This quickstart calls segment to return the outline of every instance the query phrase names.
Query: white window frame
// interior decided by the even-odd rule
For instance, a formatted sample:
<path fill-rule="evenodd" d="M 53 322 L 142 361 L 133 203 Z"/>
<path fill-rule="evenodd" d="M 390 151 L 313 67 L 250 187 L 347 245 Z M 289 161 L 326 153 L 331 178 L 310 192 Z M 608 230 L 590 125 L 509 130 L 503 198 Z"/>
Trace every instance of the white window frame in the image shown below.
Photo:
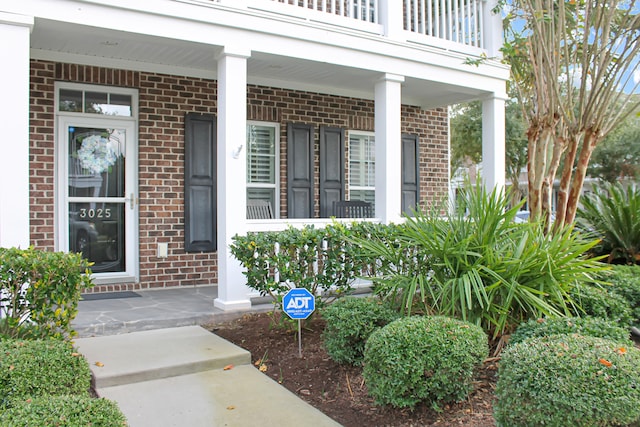
<path fill-rule="evenodd" d="M 274 144 L 275 148 L 274 159 L 274 184 L 256 183 L 252 183 L 246 182 L 247 193 L 249 189 L 274 189 L 274 204 L 272 207 L 274 218 L 279 218 L 280 210 L 280 124 L 275 122 L 257 121 L 247 121 L 247 131 L 250 126 L 256 126 L 269 127 L 274 129 Z M 250 152 L 248 139 L 246 142 L 246 152 L 248 157 Z M 248 175 L 249 163 L 247 160 L 247 177 Z"/>
<path fill-rule="evenodd" d="M 351 164 L 353 160 L 351 145 L 351 137 L 365 137 L 368 139 L 372 137 L 374 138 L 374 149 L 373 151 L 375 155 L 375 133 L 366 131 L 349 131 L 348 136 L 348 148 L 349 152 L 348 169 L 348 177 L 349 175 L 348 187 L 349 199 L 352 200 L 351 193 L 353 190 L 362 191 L 373 191 L 375 201 L 375 177 L 374 179 L 374 183 L 372 186 L 368 186 L 354 185 L 353 182 L 354 182 L 351 168 Z M 364 162 L 369 160 L 363 159 L 363 163 Z M 375 158 L 373 161 L 375 167 Z"/>

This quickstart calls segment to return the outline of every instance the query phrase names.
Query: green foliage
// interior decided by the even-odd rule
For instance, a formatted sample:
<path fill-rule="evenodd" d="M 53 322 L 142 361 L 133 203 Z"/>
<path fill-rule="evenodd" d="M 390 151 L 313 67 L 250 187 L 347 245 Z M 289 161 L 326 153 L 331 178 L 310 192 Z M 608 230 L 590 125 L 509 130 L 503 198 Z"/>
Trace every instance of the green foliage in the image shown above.
<path fill-rule="evenodd" d="M 632 311 L 632 319 L 631 323 L 636 326 L 640 326 L 640 266 L 633 266 L 615 265 L 611 271 L 611 275 L 606 279 L 611 282 L 611 287 L 612 291 L 621 296 L 629 303 Z"/>
<path fill-rule="evenodd" d="M 565 318 L 550 318 L 532 319 L 520 325 L 511 336 L 509 341 L 510 345 L 516 344 L 530 338 L 562 334 L 579 334 L 583 336 L 588 336 L 609 339 L 616 342 L 625 343 L 626 346 L 633 346 L 633 342 L 629 338 L 629 333 L 628 329 L 618 326 L 618 324 L 612 321 L 593 317 L 569 317 Z"/>
<path fill-rule="evenodd" d="M 591 275 L 604 267 L 594 259 L 588 259 L 582 255 L 595 245 L 597 241 L 586 241 L 569 226 L 547 237 L 538 223 L 515 223 L 514 218 L 520 206 L 509 208 L 508 197 L 495 191 L 489 194 L 479 186 L 462 193 L 464 213 L 461 209 L 446 219 L 440 217 L 441 207 L 427 212 L 416 212 L 415 217 L 407 219 L 393 246 L 374 237 L 356 241 L 362 248 L 362 253 L 372 259 L 388 259 L 401 264 L 377 269 L 381 276 L 374 279 L 381 284 L 380 291 L 383 295 L 401 299 L 403 309 L 410 315 L 414 304 L 419 304 L 419 311 L 459 318 L 481 326 L 495 337 L 510 331 L 528 318 L 564 316 L 571 314 L 571 289 L 578 283 L 592 280 Z"/>
<path fill-rule="evenodd" d="M 629 303 L 621 296 L 608 287 L 602 287 L 595 285 L 584 284 L 575 288 L 573 295 L 576 305 L 578 306 L 577 315 L 585 314 L 589 316 L 602 318 L 611 320 L 622 327 L 629 327 L 632 323 L 632 312 Z"/>
<path fill-rule="evenodd" d="M 636 114 L 626 119 L 625 122 L 613 130 L 594 150 L 588 170 L 588 176 L 606 181 L 612 183 L 625 178 L 637 180 L 640 176 L 640 119 Z"/>
<path fill-rule="evenodd" d="M 125 417 L 114 402 L 102 398 L 96 399 L 85 396 L 68 396 L 43 396 L 32 399 L 17 402 L 11 407 L 0 413 L 0 425 L 7 427 L 38 426 L 83 426 L 106 427 L 119 427 L 128 425 Z"/>
<path fill-rule="evenodd" d="M 593 193 L 584 195 L 582 199 L 582 205 L 577 212 L 579 227 L 594 233 L 597 238 L 601 239 L 601 244 L 594 248 L 595 255 L 608 255 L 608 261 L 618 263 L 622 262 L 627 264 L 640 263 L 640 188 L 633 185 L 625 187 L 618 183 L 616 184 L 605 184 L 600 188 L 596 188 Z"/>
<path fill-rule="evenodd" d="M 330 357 L 336 362 L 357 365 L 362 364 L 365 343 L 373 331 L 386 325 L 398 317 L 399 313 L 392 309 L 376 298 L 345 297 L 338 300 L 323 310 L 322 315 L 326 322 L 323 338 L 325 346 Z"/>
<path fill-rule="evenodd" d="M 69 342 L 60 340 L 48 339 L 46 340 L 6 340 L 0 341 L 0 401 L 0 407 L 6 406 L 11 400 L 31 398 L 44 395 L 64 395 L 69 394 L 86 396 L 90 385 L 91 375 L 88 363 L 80 354 L 76 353 Z"/>
<path fill-rule="evenodd" d="M 52 337 L 61 338 L 75 335 L 70 323 L 77 314 L 77 307 L 82 291 L 92 286 L 88 261 L 84 260 L 80 254 L 38 251 L 32 248 L 25 250 L 14 248 L 0 248 L 0 308 L 4 317 L 0 322 L 0 337 L 13 337 L 36 338 Z"/>
<path fill-rule="evenodd" d="M 421 401 L 429 402 L 436 409 L 441 403 L 463 400 L 471 390 L 474 371 L 488 355 L 488 338 L 481 328 L 458 320 L 439 316 L 431 317 L 412 316 L 399 319 L 372 333 L 365 346 L 363 375 L 370 395 L 374 397 L 377 404 L 388 404 L 397 407 L 413 407 Z"/>
<path fill-rule="evenodd" d="M 474 163 L 479 163 L 482 159 L 482 105 L 480 101 L 473 101 L 469 103 L 455 105 L 452 110 L 450 127 L 451 131 L 451 167 L 453 175 L 458 170 L 464 167 L 466 162 L 470 160 Z M 506 101 L 505 112 L 505 126 L 506 172 L 507 176 L 515 185 L 514 191 L 517 190 L 520 172 L 527 163 L 527 140 L 526 135 L 527 123 L 514 96 Z"/>
<path fill-rule="evenodd" d="M 374 263 L 366 264 L 360 254 L 360 250 L 349 238 L 355 235 L 366 236 L 385 226 L 364 222 L 347 225 L 336 223 L 329 225 L 324 229 L 317 229 L 312 226 L 306 226 L 301 229 L 290 228 L 281 232 L 271 232 L 249 233 L 245 236 L 234 235 L 231 251 L 235 258 L 239 260 L 246 269 L 247 285 L 261 294 L 271 296 L 278 305 L 281 301 L 281 296 L 292 287 L 304 287 L 315 295 L 321 293 L 325 296 L 338 296 L 350 292 L 353 281 L 365 271 L 371 271 Z"/>
<path fill-rule="evenodd" d="M 495 393 L 494 415 L 498 426 L 579 426 L 583 427 L 629 425 L 640 420 L 640 350 L 605 339 L 575 335 L 557 335 L 548 337 L 533 338 L 508 347 L 502 354 Z"/>

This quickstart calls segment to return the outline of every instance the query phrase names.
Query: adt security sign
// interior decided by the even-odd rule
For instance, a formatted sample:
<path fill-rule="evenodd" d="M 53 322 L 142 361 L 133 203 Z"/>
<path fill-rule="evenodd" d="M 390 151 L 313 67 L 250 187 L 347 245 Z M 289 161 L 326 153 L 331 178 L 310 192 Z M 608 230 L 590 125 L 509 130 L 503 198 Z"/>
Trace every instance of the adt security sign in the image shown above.
<path fill-rule="evenodd" d="M 307 319 L 315 309 L 315 298 L 306 288 L 293 288 L 286 293 L 283 298 L 283 311 L 292 319 Z"/>

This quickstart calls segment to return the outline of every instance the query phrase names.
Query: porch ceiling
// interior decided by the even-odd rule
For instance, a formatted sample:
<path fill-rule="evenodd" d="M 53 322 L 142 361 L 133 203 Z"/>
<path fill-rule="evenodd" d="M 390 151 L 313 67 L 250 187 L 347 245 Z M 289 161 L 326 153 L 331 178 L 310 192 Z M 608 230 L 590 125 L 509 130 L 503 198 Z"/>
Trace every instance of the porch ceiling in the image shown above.
<path fill-rule="evenodd" d="M 216 56 L 221 47 L 213 45 L 85 26 L 37 18 L 31 37 L 32 58 L 136 70 L 208 78 L 216 78 L 217 71 Z M 248 83 L 369 99 L 373 99 L 375 82 L 380 78 L 380 73 L 376 71 L 263 53 L 254 51 L 248 61 Z M 481 91 L 459 86 L 448 85 L 423 79 L 407 78 L 402 86 L 403 103 L 430 108 L 448 105 L 481 97 Z"/>

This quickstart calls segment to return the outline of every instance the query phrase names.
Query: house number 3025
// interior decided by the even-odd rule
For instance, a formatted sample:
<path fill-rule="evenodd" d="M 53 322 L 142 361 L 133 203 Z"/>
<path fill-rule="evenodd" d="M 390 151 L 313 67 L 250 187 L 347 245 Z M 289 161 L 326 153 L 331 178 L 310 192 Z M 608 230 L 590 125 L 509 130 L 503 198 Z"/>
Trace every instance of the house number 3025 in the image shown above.
<path fill-rule="evenodd" d="M 91 209 L 81 208 L 79 214 L 80 218 L 91 218 L 89 219 L 98 218 L 111 218 L 111 209 L 109 208 L 101 209 L 103 208 L 95 209 Z"/>

